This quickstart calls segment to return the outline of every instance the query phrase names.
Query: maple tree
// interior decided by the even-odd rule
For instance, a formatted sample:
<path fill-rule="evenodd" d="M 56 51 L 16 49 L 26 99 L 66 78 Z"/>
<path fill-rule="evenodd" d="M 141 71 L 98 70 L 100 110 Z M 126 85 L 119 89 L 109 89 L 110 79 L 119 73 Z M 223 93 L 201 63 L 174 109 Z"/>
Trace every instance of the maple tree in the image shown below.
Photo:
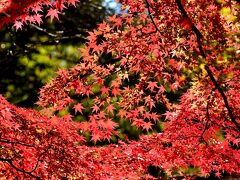
<path fill-rule="evenodd" d="M 186 176 L 185 172 L 187 168 L 192 167 L 196 168 L 200 176 L 207 176 L 212 172 L 217 178 L 226 173 L 240 175 L 240 118 L 240 97 L 239 40 L 236 35 L 239 31 L 238 1 L 174 0 L 144 0 L 140 1 L 128 0 L 122 0 L 122 14 L 112 16 L 100 24 L 96 30 L 89 32 L 87 46 L 81 49 L 82 57 L 79 63 L 71 69 L 58 71 L 58 76 L 45 85 L 40 91 L 38 105 L 42 108 L 41 113 L 35 111 L 18 108 L 7 103 L 5 99 L 1 96 L 1 139 L 1 148 L 3 152 L 1 156 L 1 169 L 3 176 L 17 176 L 41 178 L 49 177 L 56 178 L 64 177 L 88 179 L 125 178 L 133 179 L 148 178 L 154 178 L 149 172 L 149 167 L 153 166 L 163 170 L 170 178 L 178 174 Z M 69 4 L 74 5 L 75 1 L 23 1 L 20 10 L 17 14 L 10 4 L 4 11 L 8 14 L 2 25 L 13 21 L 16 30 L 21 29 L 23 23 L 38 23 L 34 20 L 28 21 L 32 18 L 31 7 L 41 9 L 43 3 L 50 8 L 47 15 L 53 20 Z M 143 131 L 138 140 L 130 140 L 124 134 L 122 126 L 126 122 L 131 126 Z M 171 95 L 182 90 L 182 94 L 177 102 L 171 101 Z M 162 125 L 162 132 L 156 132 L 155 127 L 161 121 Z M 36 15 L 41 10 L 34 10 Z M 15 9 L 20 4 L 14 4 Z M 106 143 L 101 147 L 101 141 Z"/>

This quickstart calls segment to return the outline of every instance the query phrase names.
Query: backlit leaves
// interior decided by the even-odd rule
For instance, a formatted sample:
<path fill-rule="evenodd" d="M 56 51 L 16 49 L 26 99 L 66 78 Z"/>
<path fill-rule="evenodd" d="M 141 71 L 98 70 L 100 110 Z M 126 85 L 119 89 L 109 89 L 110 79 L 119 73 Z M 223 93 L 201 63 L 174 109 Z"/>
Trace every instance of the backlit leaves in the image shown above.
<path fill-rule="evenodd" d="M 126 13 L 110 17 L 89 34 L 86 47 L 81 49 L 82 55 L 81 62 L 71 69 L 59 71 L 58 76 L 41 89 L 38 105 L 49 112 L 47 117 L 41 115 L 35 111 L 20 109 L 10 105 L 1 97 L 1 104 L 0 117 L 2 121 L 1 131 L 3 135 L 9 135 L 10 139 L 34 145 L 38 149 L 31 151 L 26 147 L 22 147 L 26 161 L 34 163 L 39 155 L 37 150 L 44 151 L 51 156 L 57 155 L 43 160 L 47 165 L 36 170 L 36 174 L 42 175 L 40 170 L 44 171 L 43 176 L 54 178 L 60 177 L 63 169 L 64 176 L 76 177 L 88 179 L 137 179 L 149 176 L 147 170 L 149 166 L 155 166 L 160 168 L 171 177 L 177 174 L 184 174 L 188 167 L 198 168 L 203 176 L 213 172 L 218 178 L 222 172 L 240 174 L 239 130 L 236 124 L 239 124 L 240 101 L 239 84 L 240 74 L 236 41 L 231 35 L 239 33 L 235 20 L 229 21 L 221 17 L 219 10 L 225 6 L 233 9 L 229 12 L 223 9 L 223 17 L 226 13 L 235 12 L 236 4 L 226 1 L 219 2 L 198 0 L 194 1 L 152 1 L 143 1 L 123 0 L 122 5 Z M 57 17 L 65 7 L 65 2 L 69 5 L 75 5 L 75 1 L 43 1 L 50 8 L 47 15 L 52 20 Z M 9 143 L 0 141 L 3 148 L 1 154 L 8 156 L 12 154 L 17 157 L 18 153 Z M 206 67 L 210 69 L 219 86 L 227 98 L 223 98 L 222 94 L 213 82 Z M 16 29 L 21 29 L 21 25 L 27 22 L 22 16 L 18 16 Z M 42 7 L 37 1 L 33 7 L 36 13 L 41 12 Z M 137 141 L 131 141 L 130 130 L 137 132 Z M 196 26 L 204 39 L 200 39 L 196 34 Z M 229 117 L 229 108 L 235 119 L 236 123 Z M 180 2 L 186 13 L 178 7 Z M 32 160 L 25 157 L 34 154 Z M 36 23 L 42 22 L 38 16 Z M 7 167 L 3 160 L 1 166 Z M 226 51 L 230 47 L 235 50 Z M 227 100 L 230 107 L 225 106 Z M 28 8 L 25 12 L 28 18 Z M 14 16 L 10 18 L 15 22 Z M 86 146 L 90 144 L 99 146 Z M 72 120 L 79 121 L 75 124 Z M 21 163 L 26 164 L 23 159 Z"/>

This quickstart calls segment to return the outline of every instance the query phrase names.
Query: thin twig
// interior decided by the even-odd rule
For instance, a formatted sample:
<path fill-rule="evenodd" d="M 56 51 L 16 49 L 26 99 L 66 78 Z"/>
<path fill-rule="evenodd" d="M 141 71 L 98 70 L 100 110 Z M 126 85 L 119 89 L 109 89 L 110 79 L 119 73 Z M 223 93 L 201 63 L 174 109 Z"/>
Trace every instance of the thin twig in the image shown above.
<path fill-rule="evenodd" d="M 38 26 L 34 24 L 30 24 L 31 27 L 33 27 L 38 30 L 45 33 L 50 36 L 53 37 L 57 37 L 57 35 L 49 32 L 45 29 L 41 28 Z"/>
<path fill-rule="evenodd" d="M 145 0 L 147 7 L 148 13 L 153 25 L 154 25 L 155 28 L 158 33 L 159 31 L 159 33 L 161 37 L 161 32 L 157 26 L 155 22 L 151 13 L 149 1 L 148 3 L 148 0 Z M 160 41 L 162 44 L 162 40 L 160 37 Z"/>
<path fill-rule="evenodd" d="M 30 26 L 42 32 L 43 32 L 49 36 L 55 38 L 57 40 L 61 40 L 72 39 L 79 38 L 85 40 L 86 40 L 88 39 L 81 34 L 76 34 L 72 36 L 59 36 L 61 35 L 51 33 L 47 31 L 47 30 L 40 27 L 34 24 L 30 24 Z"/>
<path fill-rule="evenodd" d="M 18 144 L 24 146 L 30 147 L 34 147 L 34 145 L 32 145 L 20 142 L 16 141 L 12 141 L 5 139 L 0 139 L 0 142 L 14 144 Z"/>

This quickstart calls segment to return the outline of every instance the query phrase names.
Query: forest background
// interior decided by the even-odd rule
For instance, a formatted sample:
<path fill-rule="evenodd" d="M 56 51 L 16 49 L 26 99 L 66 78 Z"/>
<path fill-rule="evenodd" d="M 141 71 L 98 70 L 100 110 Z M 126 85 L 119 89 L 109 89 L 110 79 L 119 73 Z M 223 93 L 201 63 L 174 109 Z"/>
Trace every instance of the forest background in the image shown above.
<path fill-rule="evenodd" d="M 37 24 L 26 25 L 23 29 L 17 31 L 13 26 L 4 26 L 0 31 L 0 58 L 0 93 L 4 95 L 11 103 L 25 107 L 34 107 L 34 103 L 37 101 L 39 89 L 47 82 L 56 75 L 56 71 L 60 68 L 69 68 L 76 64 L 79 60 L 81 52 L 79 50 L 86 42 L 88 34 L 87 31 L 90 31 L 97 27 L 98 22 L 99 23 L 108 16 L 118 12 L 119 6 L 115 1 L 91 0 L 77 3 L 77 7 L 73 6 L 67 9 L 64 13 L 60 15 L 60 21 L 55 20 L 51 23 L 49 19 L 45 19 L 41 26 Z"/>

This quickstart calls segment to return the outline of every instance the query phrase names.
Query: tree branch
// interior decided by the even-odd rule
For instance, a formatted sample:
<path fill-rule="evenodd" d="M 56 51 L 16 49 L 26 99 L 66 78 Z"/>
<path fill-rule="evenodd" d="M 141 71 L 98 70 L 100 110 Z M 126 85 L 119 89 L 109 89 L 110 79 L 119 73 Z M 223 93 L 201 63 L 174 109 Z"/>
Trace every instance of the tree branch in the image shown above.
<path fill-rule="evenodd" d="M 20 142 L 7 140 L 8 139 L 0 139 L 0 142 L 4 143 L 17 144 L 24 146 L 30 147 L 34 147 L 34 145 L 32 145 Z"/>
<path fill-rule="evenodd" d="M 218 83 L 213 74 L 213 73 L 207 64 L 205 66 L 205 70 L 206 70 L 209 77 L 212 82 L 217 90 L 218 90 L 223 99 L 226 109 L 227 107 L 228 114 L 231 120 L 234 124 L 238 130 L 239 132 L 240 130 L 240 126 L 237 122 L 233 114 L 226 96 L 224 92 Z M 182 15 L 188 20 L 189 20 L 191 27 L 192 30 L 195 34 L 197 38 L 198 47 L 200 51 L 200 55 L 203 56 L 204 59 L 206 59 L 206 55 L 201 44 L 201 39 L 202 41 L 203 36 L 201 33 L 193 23 L 188 15 L 186 11 L 181 3 L 181 0 L 176 0 L 177 5 Z"/>
<path fill-rule="evenodd" d="M 74 39 L 78 38 L 86 41 L 88 39 L 85 37 L 81 34 L 76 34 L 72 36 L 62 36 L 58 34 L 54 34 L 47 31 L 47 30 L 40 27 L 34 24 L 30 24 L 30 26 L 46 34 L 51 37 L 56 39 L 57 40 L 61 40 Z"/>
<path fill-rule="evenodd" d="M 50 144 L 47 149 L 46 149 L 39 155 L 36 163 L 34 167 L 31 171 L 26 171 L 22 169 L 19 168 L 13 164 L 12 159 L 10 159 L 0 158 L 0 161 L 5 162 L 7 162 L 11 167 L 20 172 L 27 174 L 32 177 L 38 180 L 42 179 L 40 177 L 33 174 L 32 173 L 36 170 L 38 166 L 42 156 L 51 148 L 51 144 Z"/>
<path fill-rule="evenodd" d="M 159 33 L 161 37 L 161 32 L 158 28 L 154 20 L 150 10 L 150 5 L 148 1 L 149 0 L 145 0 L 147 7 L 148 13 L 153 25 L 154 25 L 155 28 L 158 33 L 159 31 Z M 162 40 L 160 37 L 160 41 L 162 44 Z"/>
<path fill-rule="evenodd" d="M 40 177 L 33 174 L 32 175 L 32 171 L 29 172 L 19 168 L 14 165 L 11 159 L 0 158 L 0 161 L 7 162 L 11 167 L 20 172 L 27 174 L 33 178 L 37 179 L 38 180 L 42 179 Z"/>
<path fill-rule="evenodd" d="M 30 24 L 30 26 L 38 30 L 47 34 L 48 36 L 53 37 L 57 37 L 57 35 L 52 33 L 50 33 L 45 29 L 41 28 L 38 26 L 34 24 Z"/>

